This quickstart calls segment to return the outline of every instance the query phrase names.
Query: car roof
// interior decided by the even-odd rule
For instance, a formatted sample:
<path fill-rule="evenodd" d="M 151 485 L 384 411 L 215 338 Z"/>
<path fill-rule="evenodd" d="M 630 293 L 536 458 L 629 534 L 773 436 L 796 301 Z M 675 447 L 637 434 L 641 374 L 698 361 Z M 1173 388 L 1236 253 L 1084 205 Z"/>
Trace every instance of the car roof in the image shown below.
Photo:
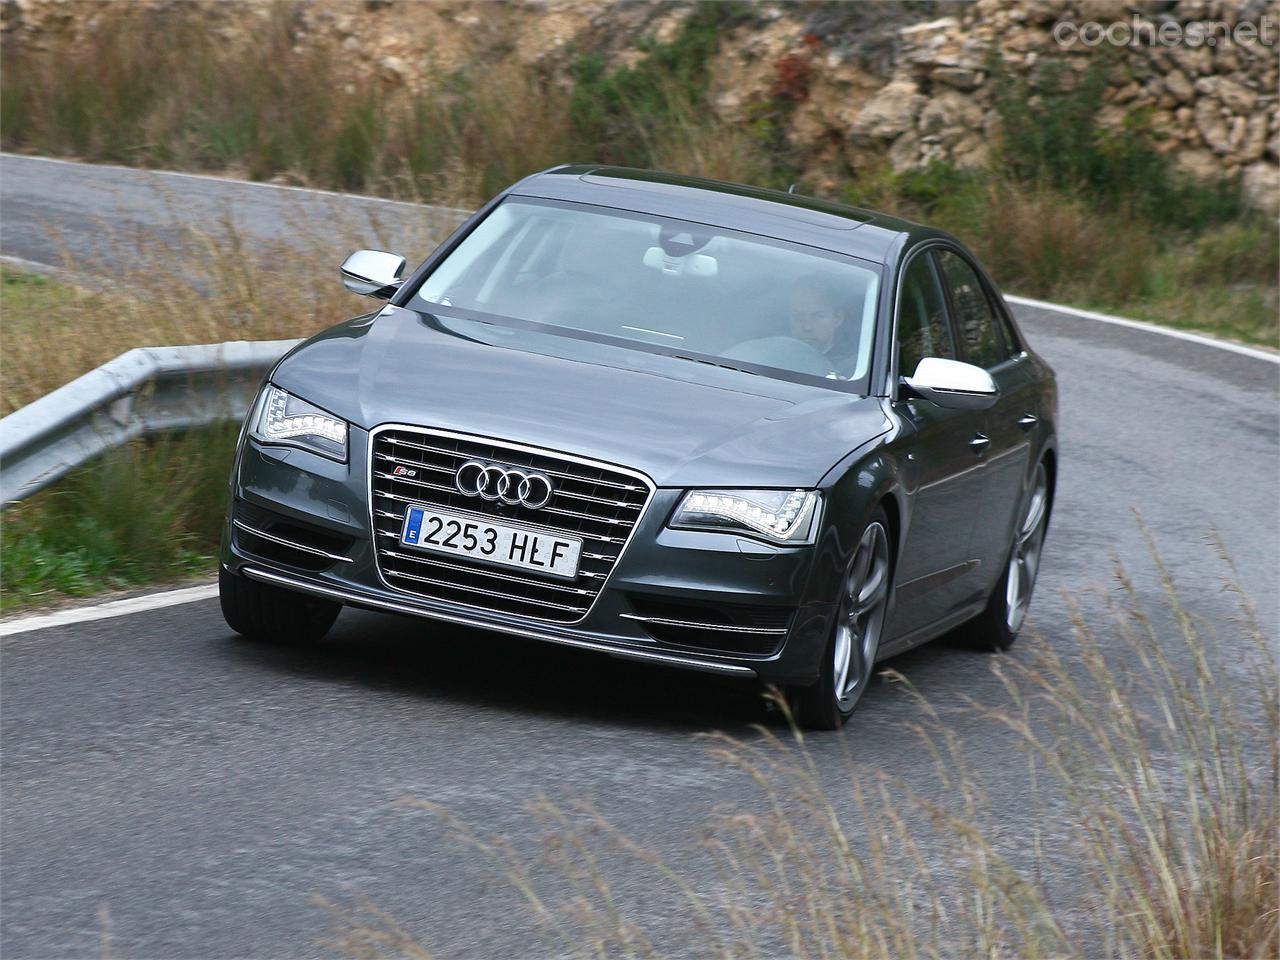
<path fill-rule="evenodd" d="M 940 231 L 885 214 L 787 192 L 701 178 L 621 167 L 577 164 L 555 167 L 528 177 L 508 189 L 507 194 L 584 203 L 687 220 L 814 246 L 883 264 L 913 240 L 948 236 Z"/>

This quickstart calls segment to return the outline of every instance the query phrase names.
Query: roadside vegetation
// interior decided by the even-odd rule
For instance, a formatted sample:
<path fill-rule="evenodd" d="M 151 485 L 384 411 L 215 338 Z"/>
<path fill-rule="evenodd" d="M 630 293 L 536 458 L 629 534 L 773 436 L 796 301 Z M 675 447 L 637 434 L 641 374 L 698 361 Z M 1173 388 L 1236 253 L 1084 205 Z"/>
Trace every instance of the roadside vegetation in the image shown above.
<path fill-rule="evenodd" d="M 741 800 L 715 810 L 696 844 L 719 882 L 693 882 L 590 804 L 544 796 L 530 802 L 528 813 L 542 828 L 539 848 L 520 851 L 504 837 L 479 834 L 463 814 L 412 798 L 401 806 L 442 820 L 457 842 L 483 855 L 528 905 L 530 934 L 556 956 L 759 958 L 1091 957 L 1202 958 L 1271 957 L 1280 954 L 1280 766 L 1276 744 L 1280 674 L 1254 609 L 1241 594 L 1239 618 L 1218 635 L 1186 609 L 1157 555 L 1155 577 L 1163 585 L 1168 605 L 1147 611 L 1129 574 L 1117 563 L 1111 595 L 1112 621 L 1093 623 L 1071 599 L 1074 642 L 1027 637 L 1019 655 L 992 661 L 1003 692 L 937 709 L 897 674 L 886 674 L 920 719 L 902 735 L 920 737 L 936 760 L 932 770 L 883 770 L 850 758 L 844 772 L 814 757 L 801 734 L 760 728 L 750 737 L 708 736 L 707 749 L 745 779 Z M 430 957 L 432 947 L 369 901 L 341 904 L 322 901 L 334 920 L 325 944 L 355 958 Z M 976 757 L 997 748 L 1025 770 L 1027 786 L 1018 809 L 993 809 L 975 763 Z M 635 898 L 632 868 L 662 877 L 677 904 L 663 910 Z M 984 718 L 991 733 L 980 744 L 961 740 L 951 719 L 958 709 Z M 1089 890 L 1083 902 L 1060 889 L 1064 878 Z"/>
<path fill-rule="evenodd" d="M 0 613 L 50 605 L 71 598 L 212 574 L 226 502 L 226 492 L 237 426 L 229 426 L 158 439 L 136 441 L 74 471 L 54 486 L 5 511 L 0 536 Z"/>
<path fill-rule="evenodd" d="M 13 411 L 128 350 L 140 346 L 306 337 L 367 308 L 368 302 L 347 292 L 339 281 L 329 246 L 357 228 L 334 215 L 331 235 L 315 245 L 264 251 L 260 257 L 244 258 L 241 237 L 217 224 L 156 242 L 121 237 L 122 260 L 132 265 L 105 285 L 88 272 L 56 279 L 0 267 L 1 368 L 0 416 Z M 47 490 L 6 510 L 0 518 L 0 613 L 51 605 L 66 599 L 193 576 L 213 576 L 237 423 L 184 436 L 136 441 L 80 468 Z M 424 223 L 423 250 L 436 238 Z"/>
<path fill-rule="evenodd" d="M 145 166 L 206 170 L 469 207 L 526 173 L 566 160 L 624 163 L 784 188 L 799 179 L 801 145 L 787 143 L 780 118 L 807 94 L 806 64 L 784 58 L 772 96 L 752 106 L 748 123 L 715 124 L 705 98 L 707 64 L 727 28 L 756 14 L 750 6 L 718 2 L 699 6 L 667 43 L 650 43 L 630 66 L 612 67 L 588 51 L 577 55 L 566 74 L 500 63 L 437 76 L 415 93 L 389 93 L 376 77 L 337 84 L 340 51 L 297 40 L 287 4 L 262 23 L 254 46 L 236 53 L 179 5 L 125 27 L 108 20 L 74 50 L 8 51 L 0 91 L 3 147 Z M 1280 240 L 1275 223 L 1241 208 L 1238 183 L 1189 181 L 1157 150 L 1140 114 L 1132 116 L 1128 130 L 1110 134 L 1096 123 L 1106 82 L 1102 66 L 1075 83 L 1048 69 L 1029 90 L 991 66 L 999 89 L 1004 135 L 990 169 L 969 172 L 938 166 L 912 172 L 831 170 L 834 197 L 948 227 L 973 247 L 1008 291 L 1131 315 L 1275 347 L 1280 340 Z"/>

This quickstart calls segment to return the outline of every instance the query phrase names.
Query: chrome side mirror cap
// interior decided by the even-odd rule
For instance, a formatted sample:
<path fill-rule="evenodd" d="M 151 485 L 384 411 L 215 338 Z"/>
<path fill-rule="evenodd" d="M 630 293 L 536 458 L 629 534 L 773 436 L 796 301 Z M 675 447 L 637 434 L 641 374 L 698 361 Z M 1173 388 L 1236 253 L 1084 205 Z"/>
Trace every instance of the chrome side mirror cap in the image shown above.
<path fill-rule="evenodd" d="M 353 252 L 340 267 L 344 285 L 355 294 L 383 299 L 388 299 L 393 295 L 403 281 L 402 273 L 406 264 L 405 258 L 387 252 L 367 249 Z"/>
<path fill-rule="evenodd" d="M 987 371 L 977 366 L 949 359 L 926 357 L 920 361 L 913 376 L 903 378 L 904 384 L 915 394 L 946 408 L 975 410 L 988 408 L 996 402 L 998 395 L 996 384 Z"/>

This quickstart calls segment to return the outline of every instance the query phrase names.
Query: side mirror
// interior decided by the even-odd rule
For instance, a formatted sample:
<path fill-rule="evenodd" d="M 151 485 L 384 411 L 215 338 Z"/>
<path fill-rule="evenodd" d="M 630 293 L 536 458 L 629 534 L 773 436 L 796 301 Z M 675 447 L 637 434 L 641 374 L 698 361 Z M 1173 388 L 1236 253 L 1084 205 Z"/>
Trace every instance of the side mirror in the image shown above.
<path fill-rule="evenodd" d="M 344 285 L 356 294 L 384 299 L 390 298 L 403 281 L 402 275 L 406 262 L 404 258 L 387 252 L 372 250 L 358 250 L 350 255 L 341 266 L 341 273 Z"/>
<path fill-rule="evenodd" d="M 998 396 L 996 384 L 990 375 L 980 367 L 949 359 L 926 357 L 920 361 L 913 376 L 903 378 L 903 383 L 915 394 L 946 408 L 975 410 L 988 408 L 994 404 Z"/>

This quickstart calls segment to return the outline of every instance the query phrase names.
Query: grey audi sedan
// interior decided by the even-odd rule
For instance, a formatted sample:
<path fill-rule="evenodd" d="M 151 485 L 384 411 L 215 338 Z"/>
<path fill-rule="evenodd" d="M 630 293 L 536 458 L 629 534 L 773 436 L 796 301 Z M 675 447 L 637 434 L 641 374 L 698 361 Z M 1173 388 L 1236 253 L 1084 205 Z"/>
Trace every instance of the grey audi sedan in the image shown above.
<path fill-rule="evenodd" d="M 872 680 L 874 663 L 958 627 L 986 648 L 1007 648 L 1025 622 L 1057 479 L 1056 388 L 1052 369 L 1030 349 L 994 284 L 966 248 L 946 233 L 877 213 L 764 189 L 618 168 L 565 165 L 527 178 L 488 202 L 406 279 L 403 257 L 359 250 L 341 268 L 349 289 L 387 302 L 381 309 L 324 331 L 289 352 L 269 374 L 241 432 L 221 560 L 221 608 L 234 631 L 261 640 L 309 641 L 323 637 L 344 605 L 408 615 L 654 663 L 756 679 L 787 691 L 800 723 L 834 729 L 847 720 Z"/>

